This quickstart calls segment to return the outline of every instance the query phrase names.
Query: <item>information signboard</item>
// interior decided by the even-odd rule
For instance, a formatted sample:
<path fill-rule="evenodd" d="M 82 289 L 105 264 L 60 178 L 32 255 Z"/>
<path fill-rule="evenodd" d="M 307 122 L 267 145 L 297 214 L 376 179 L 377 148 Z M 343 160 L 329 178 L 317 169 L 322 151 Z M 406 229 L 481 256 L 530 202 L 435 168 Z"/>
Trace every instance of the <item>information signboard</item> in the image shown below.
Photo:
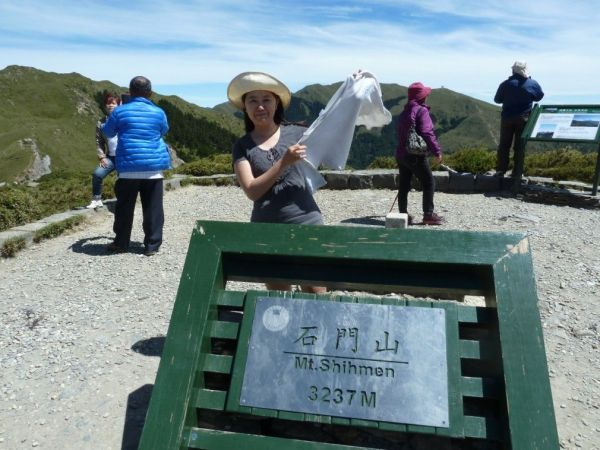
<path fill-rule="evenodd" d="M 593 179 L 592 196 L 597 194 L 600 177 L 600 105 L 536 105 L 532 111 L 531 115 L 521 136 L 523 143 L 523 149 L 515 160 L 515 177 L 520 181 L 523 171 L 525 152 L 525 146 L 528 141 L 563 142 L 578 143 L 594 143 L 599 144 L 595 173 Z M 515 184 L 516 189 L 519 184 Z"/>
<path fill-rule="evenodd" d="M 527 138 L 529 140 L 558 141 L 564 140 L 570 142 L 577 141 L 592 142 L 600 140 L 600 107 L 590 106 L 541 106 L 533 118 L 534 123 Z"/>
<path fill-rule="evenodd" d="M 363 304 L 317 301 L 271 297 L 257 298 L 239 405 L 313 414 L 448 428 L 449 421 L 445 309 L 376 304 Z"/>

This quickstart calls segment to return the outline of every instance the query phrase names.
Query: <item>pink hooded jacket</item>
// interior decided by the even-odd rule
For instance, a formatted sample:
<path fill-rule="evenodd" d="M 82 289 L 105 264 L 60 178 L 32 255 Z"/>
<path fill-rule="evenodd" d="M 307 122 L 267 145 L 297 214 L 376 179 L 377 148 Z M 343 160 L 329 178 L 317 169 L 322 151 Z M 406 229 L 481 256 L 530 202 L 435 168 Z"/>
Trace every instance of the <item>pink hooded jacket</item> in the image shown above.
<path fill-rule="evenodd" d="M 429 113 L 430 107 L 415 100 L 409 100 L 399 118 L 397 128 L 398 143 L 395 154 L 396 159 L 403 159 L 408 153 L 406 147 L 409 129 L 414 124 L 417 132 L 427 143 L 429 153 L 437 157 L 441 155 L 441 147 L 436 137 L 434 130 L 434 126 Z"/>

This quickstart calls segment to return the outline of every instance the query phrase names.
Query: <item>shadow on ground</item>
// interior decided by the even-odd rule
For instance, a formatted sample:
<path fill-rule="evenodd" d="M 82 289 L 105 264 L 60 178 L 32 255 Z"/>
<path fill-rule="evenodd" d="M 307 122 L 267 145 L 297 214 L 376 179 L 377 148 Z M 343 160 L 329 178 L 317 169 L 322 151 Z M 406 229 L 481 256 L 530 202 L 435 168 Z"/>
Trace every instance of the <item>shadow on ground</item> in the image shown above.
<path fill-rule="evenodd" d="M 139 444 L 153 388 L 153 384 L 146 384 L 129 394 L 127 402 L 124 425 L 121 450 L 134 450 L 138 449 Z M 134 352 L 147 356 L 161 357 L 165 341 L 164 335 L 141 340 L 133 344 L 131 348 Z"/>
<path fill-rule="evenodd" d="M 160 357 L 162 353 L 165 342 L 165 336 L 158 336 L 147 339 L 141 340 L 133 344 L 131 348 L 134 352 L 147 356 L 153 356 Z"/>
<path fill-rule="evenodd" d="M 379 216 L 363 216 L 365 217 L 351 218 L 345 219 L 340 222 L 344 224 L 349 224 L 373 226 L 385 226 L 385 217 Z"/>
<path fill-rule="evenodd" d="M 153 384 L 146 384 L 129 394 L 127 402 L 127 407 L 125 417 L 121 450 L 137 450 L 139 445 L 147 411 L 153 388 Z"/>
<path fill-rule="evenodd" d="M 107 251 L 107 246 L 112 240 L 113 236 L 98 236 L 96 237 L 80 239 L 69 247 L 74 253 L 82 253 L 91 256 L 110 256 L 114 254 Z M 138 254 L 144 254 L 144 247 L 142 243 L 132 241 L 128 250 L 127 253 Z"/>

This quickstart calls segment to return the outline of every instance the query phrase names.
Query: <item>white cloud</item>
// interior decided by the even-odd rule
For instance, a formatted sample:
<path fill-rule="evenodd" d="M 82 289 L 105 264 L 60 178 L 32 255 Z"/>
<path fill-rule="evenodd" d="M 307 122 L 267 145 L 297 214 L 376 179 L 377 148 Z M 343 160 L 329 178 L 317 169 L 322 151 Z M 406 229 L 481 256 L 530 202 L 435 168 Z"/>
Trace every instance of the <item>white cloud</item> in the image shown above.
<path fill-rule="evenodd" d="M 0 5 L 0 65 L 21 64 L 58 72 L 77 72 L 94 79 L 107 79 L 124 86 L 135 74 L 145 74 L 157 85 L 189 85 L 201 83 L 226 83 L 237 73 L 247 70 L 270 71 L 296 89 L 311 83 L 329 83 L 338 81 L 359 67 L 373 71 L 382 82 L 405 84 L 419 80 L 436 87 L 443 86 L 490 101 L 499 82 L 508 76 L 513 60 L 524 59 L 529 62 L 532 74 L 542 85 L 549 96 L 600 96 L 597 78 L 600 68 L 596 46 L 600 36 L 597 25 L 600 21 L 600 13 L 588 3 L 550 0 L 544 2 L 428 0 L 398 2 L 394 0 L 371 0 L 323 3 L 252 0 L 211 2 L 201 1 L 180 2 L 163 0 L 119 2 L 80 1 L 55 3 L 38 0 L 26 0 Z M 214 92 L 211 99 L 200 104 L 214 103 Z"/>

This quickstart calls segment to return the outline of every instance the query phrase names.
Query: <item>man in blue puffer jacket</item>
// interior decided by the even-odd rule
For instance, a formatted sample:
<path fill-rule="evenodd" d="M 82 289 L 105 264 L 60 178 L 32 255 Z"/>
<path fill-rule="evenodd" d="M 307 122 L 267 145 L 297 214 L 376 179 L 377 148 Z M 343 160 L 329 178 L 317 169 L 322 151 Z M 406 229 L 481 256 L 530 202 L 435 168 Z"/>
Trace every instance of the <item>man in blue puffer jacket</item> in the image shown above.
<path fill-rule="evenodd" d="M 494 101 L 502 104 L 500 140 L 497 152 L 496 175 L 501 177 L 508 169 L 511 145 L 514 149 L 515 170 L 522 160 L 522 150 L 521 135 L 524 129 L 534 102 L 539 102 L 545 94 L 539 84 L 529 76 L 526 62 L 516 61 L 512 67 L 512 75 L 498 86 Z M 518 171 L 522 170 L 521 166 Z"/>
<path fill-rule="evenodd" d="M 169 129 L 167 119 L 163 110 L 152 103 L 149 99 L 152 93 L 151 82 L 146 77 L 138 76 L 131 80 L 129 87 L 131 98 L 130 102 L 116 108 L 101 129 L 108 138 L 118 135 L 119 139 L 116 151 L 116 167 L 118 179 L 115 185 L 116 201 L 114 224 L 115 239 L 108 247 L 108 251 L 112 253 L 126 252 L 129 246 L 136 201 L 139 192 L 142 205 L 145 255 L 150 256 L 156 254 L 162 242 L 162 234 L 164 222 L 163 201 L 163 175 L 162 171 L 171 167 L 169 152 L 163 138 Z"/>

